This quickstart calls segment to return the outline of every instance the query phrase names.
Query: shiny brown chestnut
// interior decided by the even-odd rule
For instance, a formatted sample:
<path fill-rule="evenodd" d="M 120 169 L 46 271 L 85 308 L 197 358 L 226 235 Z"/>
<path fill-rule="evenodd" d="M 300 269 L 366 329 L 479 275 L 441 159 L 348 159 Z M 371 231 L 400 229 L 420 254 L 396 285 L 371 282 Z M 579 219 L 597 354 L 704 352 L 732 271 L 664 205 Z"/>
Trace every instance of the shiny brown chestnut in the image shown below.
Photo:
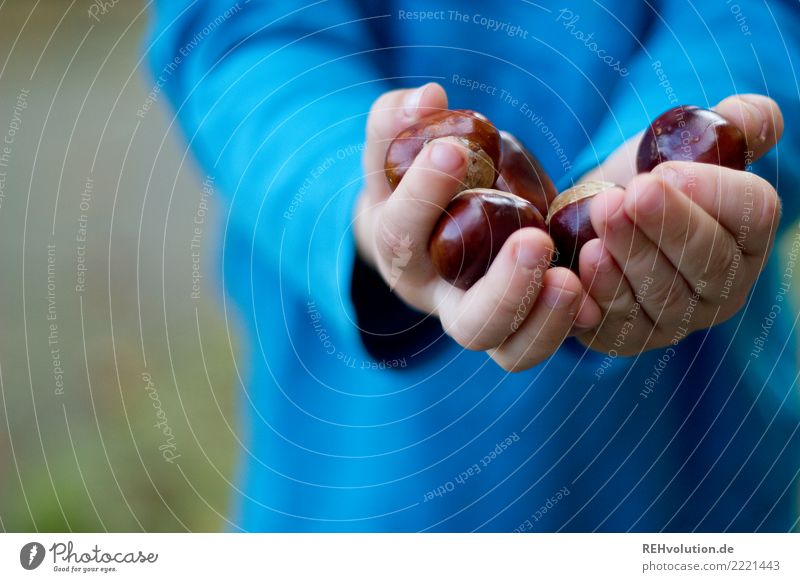
<path fill-rule="evenodd" d="M 547 215 L 550 203 L 557 196 L 558 192 L 553 182 L 547 174 L 538 159 L 513 135 L 505 131 L 500 131 L 501 140 L 499 174 L 494 187 L 499 190 L 510 192 L 533 203 L 543 216 Z"/>
<path fill-rule="evenodd" d="M 589 213 L 591 200 L 596 194 L 618 185 L 610 182 L 600 181 L 587 181 L 566 190 L 557 196 L 552 202 L 547 219 L 550 235 L 559 251 L 554 264 L 567 267 L 577 272 L 580 252 L 585 243 L 597 237 L 591 222 Z"/>
<path fill-rule="evenodd" d="M 479 187 L 490 187 L 494 182 L 497 175 L 496 170 L 500 161 L 500 135 L 492 123 L 483 115 L 471 110 L 442 110 L 427 116 L 415 124 L 400 132 L 390 144 L 387 150 L 384 167 L 386 176 L 391 188 L 395 189 L 416 157 L 427 143 L 435 139 L 447 137 L 460 138 L 460 142 L 471 151 L 468 170 L 464 189 Z"/>
<path fill-rule="evenodd" d="M 429 242 L 429 250 L 432 262 L 439 275 L 456 287 L 467 289 L 483 276 L 507 239 L 515 231 L 525 227 L 545 228 L 544 219 L 533 204 L 511 193 L 490 189 L 472 189 L 461 192 L 453 199 L 435 226 Z"/>
<path fill-rule="evenodd" d="M 740 170 L 745 168 L 747 161 L 747 148 L 745 136 L 738 128 L 716 112 L 694 106 L 678 106 L 667 111 L 656 118 L 642 136 L 637 153 L 637 168 L 639 172 L 648 172 L 664 161 L 684 161 L 714 164 Z"/>

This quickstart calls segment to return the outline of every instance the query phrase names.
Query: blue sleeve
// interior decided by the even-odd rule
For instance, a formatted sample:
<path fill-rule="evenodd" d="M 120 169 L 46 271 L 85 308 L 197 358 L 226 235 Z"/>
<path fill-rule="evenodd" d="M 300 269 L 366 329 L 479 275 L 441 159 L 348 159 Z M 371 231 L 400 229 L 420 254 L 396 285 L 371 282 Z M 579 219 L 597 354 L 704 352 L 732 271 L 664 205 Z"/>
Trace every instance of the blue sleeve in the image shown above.
<path fill-rule="evenodd" d="M 319 308 L 329 315 L 351 309 L 348 299 L 355 250 L 351 230 L 352 208 L 361 183 L 361 156 L 367 112 L 374 99 L 388 88 L 369 58 L 370 36 L 366 23 L 348 2 L 275 2 L 264 0 L 156 0 L 153 24 L 146 49 L 158 92 L 166 93 L 180 125 L 204 172 L 213 177 L 226 202 L 226 245 L 232 231 L 249 246 L 263 276 L 273 277 L 271 284 L 281 287 L 281 295 L 304 299 L 311 293 Z M 346 317 L 331 317 L 329 325 L 347 328 Z"/>
<path fill-rule="evenodd" d="M 784 208 L 784 227 L 797 218 L 800 208 L 797 194 L 800 190 L 800 166 L 796 162 L 800 153 L 800 88 L 794 62 L 800 52 L 800 9 L 795 1 L 777 1 L 760 3 L 732 2 L 698 2 L 687 0 L 668 0 L 654 5 L 654 23 L 647 36 L 641 40 L 642 48 L 630 67 L 630 75 L 621 79 L 609 101 L 609 110 L 593 139 L 579 157 L 572 176 L 576 178 L 600 163 L 625 140 L 645 128 L 651 120 L 668 108 L 682 104 L 710 107 L 730 94 L 751 92 L 769 95 L 780 105 L 785 118 L 785 131 L 780 144 L 754 166 L 754 171 L 774 184 L 782 196 Z"/>

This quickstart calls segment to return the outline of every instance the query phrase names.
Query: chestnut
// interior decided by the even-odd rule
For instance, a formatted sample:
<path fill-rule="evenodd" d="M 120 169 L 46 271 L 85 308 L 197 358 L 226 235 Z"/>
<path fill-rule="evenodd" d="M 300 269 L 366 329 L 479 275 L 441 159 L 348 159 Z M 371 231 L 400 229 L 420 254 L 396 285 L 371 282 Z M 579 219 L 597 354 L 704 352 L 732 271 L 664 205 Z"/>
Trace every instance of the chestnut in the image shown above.
<path fill-rule="evenodd" d="M 439 275 L 453 285 L 466 290 L 483 276 L 507 239 L 514 231 L 526 227 L 545 228 L 544 219 L 535 206 L 528 201 L 513 194 L 491 189 L 471 189 L 459 193 L 450 203 L 435 225 L 429 243 L 429 250 L 432 262 Z"/>
<path fill-rule="evenodd" d="M 591 222 L 589 213 L 591 200 L 597 194 L 617 185 L 611 182 L 599 181 L 587 181 L 566 190 L 557 196 L 550 206 L 547 222 L 550 234 L 558 250 L 558 254 L 555 261 L 555 265 L 568 267 L 577 273 L 580 251 L 585 243 L 597 237 Z"/>
<path fill-rule="evenodd" d="M 554 184 L 536 157 L 513 135 L 505 131 L 501 131 L 500 161 L 498 170 L 499 174 L 494 187 L 499 190 L 510 192 L 531 202 L 543 216 L 547 216 L 549 205 L 558 193 Z"/>
<path fill-rule="evenodd" d="M 747 161 L 747 148 L 745 136 L 738 128 L 716 112 L 694 106 L 679 106 L 666 111 L 656 118 L 642 136 L 637 153 L 637 168 L 639 172 L 648 172 L 663 161 L 687 161 L 714 164 L 740 170 L 745 168 Z"/>
<path fill-rule="evenodd" d="M 390 144 L 387 150 L 384 167 L 386 176 L 391 188 L 395 189 L 423 147 L 431 140 L 448 137 L 456 138 L 471 151 L 464 189 L 492 186 L 497 176 L 496 170 L 500 161 L 500 135 L 492 123 L 484 116 L 472 110 L 442 110 L 429 115 L 399 133 Z"/>

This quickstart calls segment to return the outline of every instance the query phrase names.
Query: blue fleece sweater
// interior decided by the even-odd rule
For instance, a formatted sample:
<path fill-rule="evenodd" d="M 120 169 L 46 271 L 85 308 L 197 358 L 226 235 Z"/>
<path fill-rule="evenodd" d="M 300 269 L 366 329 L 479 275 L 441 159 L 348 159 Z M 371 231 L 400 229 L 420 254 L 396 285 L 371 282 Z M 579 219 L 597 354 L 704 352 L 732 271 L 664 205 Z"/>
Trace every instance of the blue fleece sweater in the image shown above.
<path fill-rule="evenodd" d="M 800 394 L 798 390 L 794 264 L 800 244 L 797 219 L 800 188 L 800 110 L 797 71 L 800 13 L 796 2 L 574 1 L 570 5 L 528 2 L 323 0 L 316 2 L 249 0 L 156 0 L 146 52 L 153 72 L 203 170 L 214 177 L 224 200 L 221 269 L 228 308 L 245 322 L 240 374 L 240 461 L 229 524 L 231 530 L 292 531 L 786 531 L 798 527 L 798 473 L 800 469 Z M 590 352 L 570 339 L 548 361 L 522 374 L 506 374 L 483 353 L 467 352 L 443 335 L 436 322 L 405 309 L 355 257 L 351 215 L 362 180 L 360 162 L 366 117 L 372 101 L 385 90 L 441 82 L 453 106 L 479 110 L 523 140 L 562 187 L 595 165 L 667 107 L 682 103 L 710 106 L 729 94 L 754 91 L 775 97 L 785 113 L 786 133 L 780 145 L 753 168 L 776 185 L 785 205 L 780 228 L 787 244 L 777 248 L 741 314 L 721 327 L 691 335 L 674 347 L 628 358 Z"/>

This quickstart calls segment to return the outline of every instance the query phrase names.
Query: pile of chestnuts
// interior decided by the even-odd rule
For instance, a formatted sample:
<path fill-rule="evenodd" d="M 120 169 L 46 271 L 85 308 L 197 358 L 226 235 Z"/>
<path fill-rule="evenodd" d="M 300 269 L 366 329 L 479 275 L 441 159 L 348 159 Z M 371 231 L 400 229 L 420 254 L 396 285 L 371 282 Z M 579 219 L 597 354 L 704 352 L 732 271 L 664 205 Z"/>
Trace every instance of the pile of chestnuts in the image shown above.
<path fill-rule="evenodd" d="M 513 135 L 498 130 L 485 116 L 470 110 L 446 110 L 434 113 L 399 133 L 388 148 L 385 163 L 385 174 L 390 185 L 394 190 L 424 145 L 434 139 L 455 139 L 469 151 L 466 175 L 462 190 L 448 205 L 435 227 L 429 243 L 430 256 L 437 271 L 445 280 L 462 289 L 467 289 L 483 276 L 506 240 L 516 229 L 534 227 L 546 230 L 545 216 L 558 191 L 537 160 Z"/>
<path fill-rule="evenodd" d="M 548 231 L 557 248 L 555 263 L 577 271 L 578 256 L 584 244 L 597 237 L 589 217 L 589 205 L 594 195 L 616 185 L 608 182 L 590 181 L 580 183 L 559 194 L 538 160 L 511 134 L 499 130 L 484 116 L 472 110 L 443 110 L 429 116 L 399 133 L 388 148 L 385 163 L 385 173 L 392 190 L 396 187 L 423 147 L 433 139 L 451 139 L 468 149 L 468 166 L 462 189 L 444 210 L 433 231 L 429 243 L 430 258 L 440 276 L 458 288 L 467 289 L 483 276 L 509 236 L 520 228 L 533 227 Z M 665 112 L 655 119 L 643 135 L 637 153 L 637 171 L 648 172 L 664 161 L 688 161 L 714 164 L 742 170 L 747 162 L 747 149 L 744 135 L 737 127 L 713 111 L 692 106 L 679 106 Z"/>

